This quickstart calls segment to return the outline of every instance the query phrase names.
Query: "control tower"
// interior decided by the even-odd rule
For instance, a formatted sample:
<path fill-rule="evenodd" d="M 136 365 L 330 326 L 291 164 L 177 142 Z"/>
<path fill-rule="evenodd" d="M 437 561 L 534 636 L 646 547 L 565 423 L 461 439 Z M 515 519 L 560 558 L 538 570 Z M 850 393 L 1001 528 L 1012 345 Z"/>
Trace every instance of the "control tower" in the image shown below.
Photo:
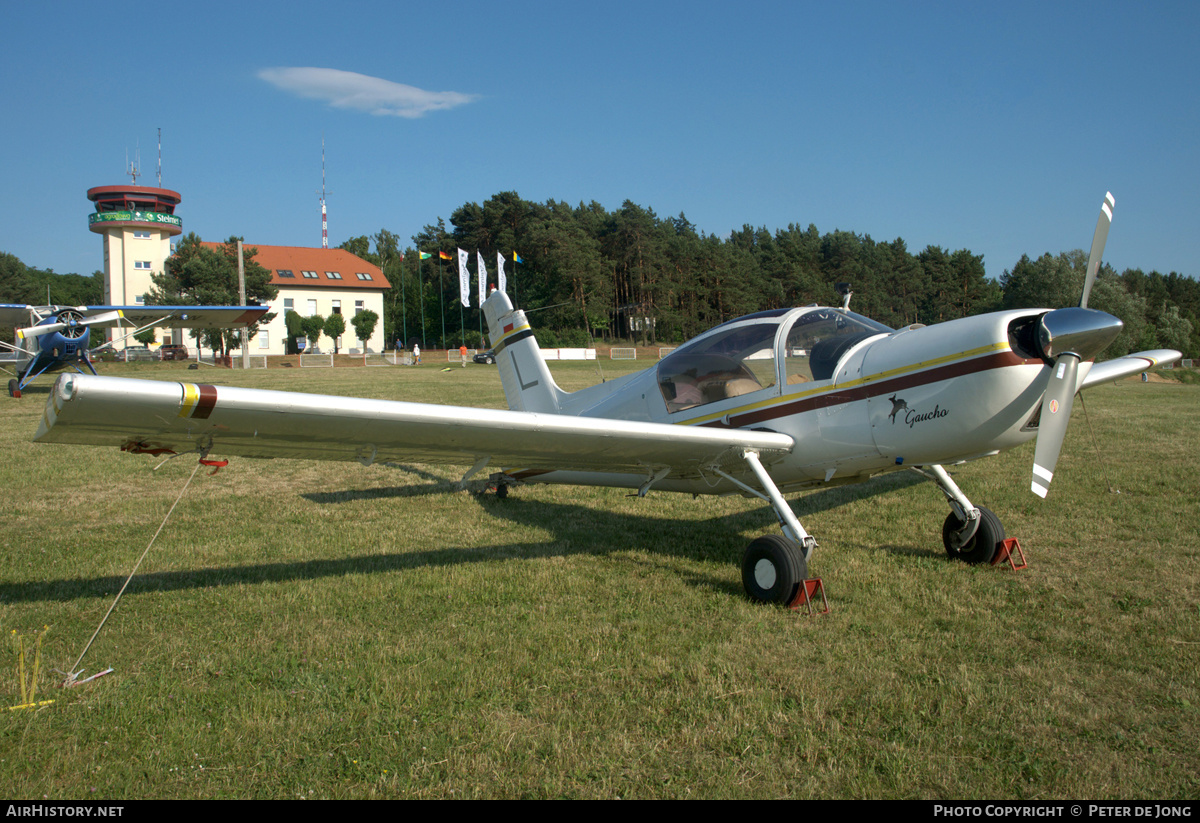
<path fill-rule="evenodd" d="M 163 274 L 166 260 L 171 254 L 170 238 L 182 234 L 182 220 L 173 213 L 182 198 L 178 192 L 162 188 L 132 185 L 97 186 L 88 190 L 87 196 L 95 205 L 95 212 L 89 215 L 89 230 L 103 236 L 104 254 L 104 302 L 111 305 L 131 306 L 144 304 L 144 296 L 152 287 L 151 274 Z"/>

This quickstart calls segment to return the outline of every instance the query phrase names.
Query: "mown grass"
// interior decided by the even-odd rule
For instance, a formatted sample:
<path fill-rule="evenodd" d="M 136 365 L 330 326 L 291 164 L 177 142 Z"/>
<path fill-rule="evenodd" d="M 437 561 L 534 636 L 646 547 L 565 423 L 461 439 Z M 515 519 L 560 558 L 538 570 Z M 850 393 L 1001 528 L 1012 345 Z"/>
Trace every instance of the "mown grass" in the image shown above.
<path fill-rule="evenodd" d="M 945 561 L 939 531 L 947 509 L 936 487 L 907 474 L 794 498 L 796 512 L 821 543 L 811 569 L 828 587 L 833 613 L 817 619 L 751 603 L 742 595 L 739 566 L 744 545 L 776 524 L 759 502 L 555 487 L 522 486 L 505 500 L 455 490 L 462 468 L 236 460 L 214 477 L 198 475 L 83 666 L 116 672 L 75 690 L 55 691 L 51 670 L 70 667 L 193 468 L 181 457 L 153 473 L 154 458 L 30 442 L 46 396 L 46 384 L 0 406 L 1 475 L 8 499 L 0 520 L 0 630 L 29 635 L 47 625 L 39 695 L 58 699 L 44 710 L 5 712 L 0 720 L 0 795 L 23 798 L 630 797 L 1194 798 L 1200 791 L 1197 583 L 1200 389 L 1189 384 L 1124 382 L 1089 392 L 1086 399 L 1099 457 L 1080 404 L 1047 502 L 1028 492 L 1031 446 L 954 470 L 968 495 L 995 510 L 1031 558 L 1027 572 L 971 567 Z M 189 372 L 174 364 L 114 364 L 107 373 L 498 407 L 504 404 L 494 369 L 454 367 Z M 560 382 L 571 389 L 597 380 L 597 363 L 552 365 Z M 0 655 L 0 697 L 20 702 L 13 654 Z M 603 363 L 607 376 L 635 364 Z"/>

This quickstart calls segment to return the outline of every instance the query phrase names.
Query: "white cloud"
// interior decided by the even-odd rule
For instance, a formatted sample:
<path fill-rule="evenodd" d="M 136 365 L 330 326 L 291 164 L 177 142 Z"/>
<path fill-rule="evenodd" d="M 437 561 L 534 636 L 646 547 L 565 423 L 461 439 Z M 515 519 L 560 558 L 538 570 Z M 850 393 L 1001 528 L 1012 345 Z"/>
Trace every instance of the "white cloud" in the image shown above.
<path fill-rule="evenodd" d="M 353 72 L 325 68 L 305 67 L 277 67 L 260 70 L 257 76 L 277 87 L 303 97 L 326 101 L 335 108 L 353 109 L 379 115 L 418 118 L 431 111 L 448 109 L 478 100 L 478 95 L 455 92 L 435 92 Z"/>

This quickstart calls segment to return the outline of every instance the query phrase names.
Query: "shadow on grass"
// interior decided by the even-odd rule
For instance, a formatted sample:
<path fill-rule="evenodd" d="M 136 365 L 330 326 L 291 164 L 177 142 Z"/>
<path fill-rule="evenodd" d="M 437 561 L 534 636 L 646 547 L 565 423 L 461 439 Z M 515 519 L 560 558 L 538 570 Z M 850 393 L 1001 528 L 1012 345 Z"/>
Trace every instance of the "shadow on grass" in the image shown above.
<path fill-rule="evenodd" d="M 555 536 L 543 542 L 447 548 L 424 551 L 359 555 L 345 558 L 266 563 L 227 567 L 150 573 L 137 576 L 126 593 L 159 592 L 236 585 L 249 585 L 401 571 L 407 569 L 588 554 L 603 555 L 610 552 L 634 550 L 701 561 L 739 563 L 745 544 L 744 532 L 773 528 L 774 514 L 766 507 L 700 520 L 681 521 L 648 514 L 619 514 L 587 506 L 520 499 L 519 490 L 502 500 L 488 493 L 473 498 L 492 516 L 532 529 L 549 529 Z M 59 601 L 115 595 L 124 581 L 123 575 L 49 581 L 0 584 L 0 603 Z M 799 518 L 923 482 L 919 477 L 892 476 L 872 482 L 817 492 L 793 502 Z M 427 485 L 303 495 L 316 503 L 335 504 L 357 499 L 379 499 L 451 492 L 458 484 L 436 477 L 437 482 Z M 742 587 L 693 572 L 688 574 L 688 585 L 709 587 L 740 596 Z M 880 549 L 907 555 L 926 555 L 929 551 L 913 547 L 885 546 Z"/>

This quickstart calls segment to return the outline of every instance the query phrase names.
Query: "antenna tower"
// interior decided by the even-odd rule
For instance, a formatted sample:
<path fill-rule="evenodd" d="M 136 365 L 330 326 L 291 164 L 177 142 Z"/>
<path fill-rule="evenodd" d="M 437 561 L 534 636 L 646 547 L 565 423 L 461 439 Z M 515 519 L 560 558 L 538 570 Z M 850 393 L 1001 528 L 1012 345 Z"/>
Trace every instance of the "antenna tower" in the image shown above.
<path fill-rule="evenodd" d="M 159 127 L 157 131 L 158 135 L 158 154 L 157 179 L 158 187 L 162 188 L 162 175 L 161 152 L 161 127 Z"/>
<path fill-rule="evenodd" d="M 325 149 L 324 138 L 322 135 L 322 187 L 318 194 L 320 195 L 321 213 L 322 243 L 322 248 L 328 249 L 327 223 L 326 195 L 332 193 L 325 190 Z"/>
<path fill-rule="evenodd" d="M 130 163 L 128 159 L 128 151 L 127 154 L 127 174 L 130 174 L 133 185 L 137 186 L 137 179 L 140 175 L 140 147 L 135 149 L 135 159 L 133 163 Z"/>

